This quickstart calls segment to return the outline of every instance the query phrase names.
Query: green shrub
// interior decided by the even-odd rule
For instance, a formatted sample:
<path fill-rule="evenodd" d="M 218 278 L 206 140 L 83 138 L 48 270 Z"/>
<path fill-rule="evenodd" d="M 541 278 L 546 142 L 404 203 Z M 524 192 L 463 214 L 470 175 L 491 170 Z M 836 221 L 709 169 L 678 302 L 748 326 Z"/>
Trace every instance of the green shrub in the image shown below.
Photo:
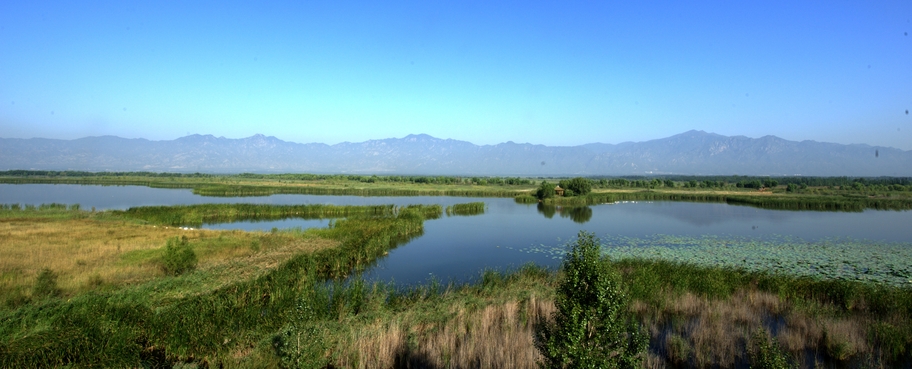
<path fill-rule="evenodd" d="M 599 242 L 592 234 L 581 231 L 565 257 L 562 267 L 564 277 L 557 289 L 556 308 L 552 323 L 539 324 L 536 328 L 536 347 L 545 359 L 540 365 L 546 368 L 632 368 L 640 366 L 648 344 L 648 338 L 628 310 L 629 299 L 618 273 L 612 266 L 608 258 L 601 255 Z"/>
<path fill-rule="evenodd" d="M 175 237 L 167 241 L 166 246 L 165 253 L 161 260 L 162 270 L 169 275 L 179 275 L 194 270 L 198 263 L 196 254 L 189 245 L 186 235 L 179 238 Z"/>
<path fill-rule="evenodd" d="M 61 293 L 57 285 L 57 274 L 48 268 L 44 268 L 39 273 L 32 291 L 32 296 L 37 299 L 40 298 L 56 297 Z"/>
<path fill-rule="evenodd" d="M 555 193 L 555 187 L 551 184 L 546 181 L 542 181 L 539 187 L 536 191 L 536 197 L 539 199 L 545 199 L 554 197 Z"/>
<path fill-rule="evenodd" d="M 769 335 L 765 329 L 758 329 L 751 339 L 752 347 L 750 351 L 751 368 L 770 369 L 787 369 L 796 367 L 790 360 L 788 356 L 774 340 Z"/>
<path fill-rule="evenodd" d="M 567 181 L 566 186 L 566 190 L 574 194 L 581 195 L 586 195 L 591 192 L 591 181 L 585 178 L 580 177 L 576 177 Z M 571 196 L 570 194 L 566 196 Z"/>

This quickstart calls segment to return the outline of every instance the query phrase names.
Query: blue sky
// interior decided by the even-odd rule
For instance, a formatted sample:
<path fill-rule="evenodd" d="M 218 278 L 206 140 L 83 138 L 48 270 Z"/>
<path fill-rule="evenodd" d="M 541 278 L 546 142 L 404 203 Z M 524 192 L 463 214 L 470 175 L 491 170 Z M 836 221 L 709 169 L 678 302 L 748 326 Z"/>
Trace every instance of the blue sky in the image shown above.
<path fill-rule="evenodd" d="M 196 133 L 237 138 L 260 133 L 295 142 L 354 142 L 423 133 L 488 145 L 508 141 L 556 145 L 650 140 L 696 129 L 727 135 L 774 135 L 788 139 L 872 144 L 912 150 L 912 64 L 912 1 L 874 2 L 822 1 L 666 3 L 662 2 L 395 2 L 295 2 L 279 3 L 171 1 L 51 2 L 6 1 L 0 4 L 0 137 L 69 139 L 102 134 L 163 140 Z"/>

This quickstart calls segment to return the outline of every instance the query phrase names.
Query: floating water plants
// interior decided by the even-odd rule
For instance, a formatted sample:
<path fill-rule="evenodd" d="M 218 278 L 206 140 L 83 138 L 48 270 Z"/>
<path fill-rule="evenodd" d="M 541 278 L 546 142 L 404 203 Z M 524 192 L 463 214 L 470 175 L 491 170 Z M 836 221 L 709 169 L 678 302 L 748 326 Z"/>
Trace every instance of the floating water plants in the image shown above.
<path fill-rule="evenodd" d="M 741 268 L 754 271 L 764 271 L 823 279 L 855 280 L 897 286 L 912 286 L 912 244 L 899 242 L 882 242 L 849 238 L 829 238 L 810 242 L 794 236 L 747 237 L 706 235 L 697 236 L 655 235 L 641 238 L 607 235 L 601 237 L 603 253 L 616 260 L 632 258 L 667 260 L 698 265 Z M 556 259 L 562 258 L 568 243 L 559 243 L 554 246 L 534 245 L 517 251 L 546 254 Z"/>

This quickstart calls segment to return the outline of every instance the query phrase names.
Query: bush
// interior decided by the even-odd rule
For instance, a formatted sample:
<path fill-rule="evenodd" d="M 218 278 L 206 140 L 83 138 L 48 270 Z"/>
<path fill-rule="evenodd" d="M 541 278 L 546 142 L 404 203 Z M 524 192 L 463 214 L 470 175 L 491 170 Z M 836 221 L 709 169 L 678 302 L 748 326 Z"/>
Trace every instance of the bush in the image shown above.
<path fill-rule="evenodd" d="M 179 237 L 175 237 L 167 241 L 166 246 L 165 253 L 161 260 L 162 270 L 169 275 L 179 275 L 194 270 L 198 263 L 196 255 L 190 246 L 186 236 Z"/>
<path fill-rule="evenodd" d="M 544 359 L 540 366 L 548 368 L 630 368 L 639 367 L 647 348 L 648 340 L 641 327 L 633 318 L 628 309 L 629 300 L 618 273 L 612 267 L 608 258 L 601 255 L 599 243 L 593 234 L 581 231 L 576 242 L 568 252 L 562 266 L 564 277 L 557 289 L 556 308 L 552 323 L 539 324 L 536 328 L 535 344 Z"/>
<path fill-rule="evenodd" d="M 766 369 L 788 369 L 796 367 L 790 360 L 788 356 L 770 336 L 765 329 L 760 329 L 755 333 L 751 339 L 753 346 L 749 353 L 750 355 L 751 367 Z"/>
<path fill-rule="evenodd" d="M 566 189 L 577 195 L 585 195 L 591 192 L 591 181 L 585 178 L 580 177 L 576 177 L 568 181 Z"/>
<path fill-rule="evenodd" d="M 41 298 L 56 297 L 61 293 L 57 285 L 57 274 L 48 268 L 44 268 L 39 273 L 32 291 L 33 298 Z"/>
<path fill-rule="evenodd" d="M 536 192 L 536 197 L 539 199 L 544 199 L 554 197 L 555 193 L 554 189 L 554 185 L 550 184 L 546 181 L 542 181 L 542 182 Z"/>

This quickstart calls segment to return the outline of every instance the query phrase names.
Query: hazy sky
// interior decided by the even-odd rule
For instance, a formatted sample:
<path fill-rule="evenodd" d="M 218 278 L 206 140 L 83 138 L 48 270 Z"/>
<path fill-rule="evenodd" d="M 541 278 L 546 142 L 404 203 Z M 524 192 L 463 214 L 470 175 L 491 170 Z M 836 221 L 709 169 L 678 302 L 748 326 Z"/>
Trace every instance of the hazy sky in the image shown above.
<path fill-rule="evenodd" d="M 260 133 L 295 142 L 353 142 L 422 133 L 486 144 L 511 141 L 556 145 L 650 140 L 696 129 L 722 134 L 882 145 L 912 150 L 912 49 L 912 1 L 760 1 L 680 2 L 635 2 L 375 1 L 361 3 L 304 1 L 284 2 L 114 1 L 3 1 L 0 5 L 0 137 L 75 138 L 94 135 L 171 139 L 195 133 L 238 138 Z"/>

